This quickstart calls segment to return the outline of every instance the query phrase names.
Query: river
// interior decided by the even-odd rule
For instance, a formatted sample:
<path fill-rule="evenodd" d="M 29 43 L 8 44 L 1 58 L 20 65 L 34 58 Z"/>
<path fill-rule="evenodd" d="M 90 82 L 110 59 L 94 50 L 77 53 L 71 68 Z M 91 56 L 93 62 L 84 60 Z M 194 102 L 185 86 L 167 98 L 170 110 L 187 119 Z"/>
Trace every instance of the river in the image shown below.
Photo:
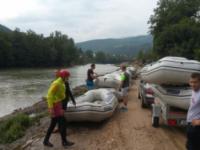
<path fill-rule="evenodd" d="M 56 69 L 14 69 L 10 70 L 1 70 L 0 73 L 0 117 L 1 117 L 12 112 L 16 109 L 27 107 L 32 105 L 42 99 L 41 98 L 41 97 L 46 95 L 49 86 L 52 81 L 55 77 L 55 73 Z M 87 69 L 91 66 L 89 65 L 83 65 L 81 66 L 77 66 L 70 68 L 69 69 L 71 73 L 70 84 L 72 88 L 81 85 L 85 84 L 86 75 Z M 95 72 L 99 74 L 103 74 L 111 72 L 116 70 L 117 68 L 116 66 L 109 64 L 105 65 L 101 64 L 97 64 Z"/>

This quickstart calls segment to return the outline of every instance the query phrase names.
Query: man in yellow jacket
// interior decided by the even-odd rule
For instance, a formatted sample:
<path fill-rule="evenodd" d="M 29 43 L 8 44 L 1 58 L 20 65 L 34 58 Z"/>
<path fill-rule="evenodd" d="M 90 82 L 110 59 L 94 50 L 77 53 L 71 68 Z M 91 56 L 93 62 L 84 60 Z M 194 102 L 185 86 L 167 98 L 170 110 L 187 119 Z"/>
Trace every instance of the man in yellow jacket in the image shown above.
<path fill-rule="evenodd" d="M 64 117 L 64 111 L 62 107 L 62 102 L 65 98 L 66 97 L 66 93 L 65 91 L 66 89 L 65 84 L 65 80 L 67 80 L 68 79 L 70 74 L 68 70 L 60 70 L 58 74 L 59 77 L 50 85 L 50 87 L 48 91 L 47 98 L 48 107 L 51 118 L 51 122 L 43 142 L 44 145 L 49 147 L 53 147 L 53 143 L 52 145 L 49 141 L 50 136 L 58 122 L 59 131 L 61 135 L 62 144 L 64 147 L 71 146 L 75 143 L 66 140 L 66 121 Z"/>

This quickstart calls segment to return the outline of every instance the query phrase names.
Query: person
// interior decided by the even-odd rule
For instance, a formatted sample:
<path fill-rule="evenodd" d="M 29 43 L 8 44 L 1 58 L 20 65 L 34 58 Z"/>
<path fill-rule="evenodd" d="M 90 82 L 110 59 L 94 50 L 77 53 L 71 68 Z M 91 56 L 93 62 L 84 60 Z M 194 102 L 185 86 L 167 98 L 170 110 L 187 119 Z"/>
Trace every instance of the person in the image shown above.
<path fill-rule="evenodd" d="M 91 64 L 91 68 L 89 70 L 88 68 L 87 74 L 87 78 L 86 83 L 88 90 L 94 89 L 94 79 L 98 78 L 97 77 L 97 75 L 94 71 L 96 67 L 95 64 Z"/>
<path fill-rule="evenodd" d="M 51 84 L 47 94 L 47 101 L 50 117 L 51 115 L 51 122 L 43 142 L 44 145 L 49 147 L 53 147 L 53 144 L 49 142 L 50 137 L 56 125 L 57 124 L 58 124 L 62 142 L 63 147 L 72 146 L 74 143 L 67 140 L 66 137 L 66 121 L 64 117 L 64 111 L 62 107 L 62 100 L 65 99 L 66 95 L 65 91 L 66 89 L 65 85 L 65 81 L 68 77 L 69 75 L 67 71 L 68 70 L 60 70 L 58 74 L 58 78 L 54 80 Z"/>
<path fill-rule="evenodd" d="M 76 107 L 76 102 L 72 93 L 71 89 L 69 85 L 69 80 L 68 82 L 70 75 L 71 74 L 67 71 L 68 72 L 68 76 L 65 81 L 65 85 L 66 89 L 65 91 L 66 95 L 65 99 L 62 101 L 62 106 L 63 110 L 65 110 L 66 112 L 68 101 L 69 103 L 70 97 L 71 99 L 71 100 L 74 106 Z"/>
<path fill-rule="evenodd" d="M 126 71 L 126 65 L 122 64 L 121 67 L 122 74 L 120 76 L 121 83 L 120 85 L 120 89 L 122 96 L 122 101 L 123 105 L 120 109 L 125 112 L 126 111 L 128 111 L 127 105 L 128 101 L 128 96 L 127 98 L 128 94 L 128 91 L 130 83 L 129 82 L 129 75 Z"/>
<path fill-rule="evenodd" d="M 189 82 L 192 89 L 192 95 L 190 103 L 190 105 L 187 116 L 187 124 L 188 122 L 187 131 L 187 142 L 186 144 L 187 150 L 200 150 L 200 141 L 199 143 L 200 135 L 200 73 L 192 73 L 190 80 L 190 82 Z"/>
<path fill-rule="evenodd" d="M 76 108 L 76 102 L 73 95 L 69 85 L 69 81 L 68 81 L 70 76 L 70 72 L 67 70 L 66 69 L 67 75 L 65 82 L 65 87 L 66 89 L 65 90 L 66 96 L 64 100 L 62 100 L 62 107 L 65 112 L 67 109 L 67 105 L 70 100 L 71 97 L 72 102 Z M 60 73 L 60 69 L 59 69 L 55 72 L 56 78 L 58 78 Z M 59 131 L 58 127 L 56 127 L 53 132 L 54 133 L 60 132 Z"/>

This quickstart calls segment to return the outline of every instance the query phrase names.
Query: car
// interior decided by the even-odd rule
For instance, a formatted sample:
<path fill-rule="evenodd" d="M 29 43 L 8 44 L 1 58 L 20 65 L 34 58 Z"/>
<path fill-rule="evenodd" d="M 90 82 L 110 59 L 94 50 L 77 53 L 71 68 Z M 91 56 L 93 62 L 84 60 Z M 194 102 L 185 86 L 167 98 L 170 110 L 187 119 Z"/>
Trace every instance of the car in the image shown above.
<path fill-rule="evenodd" d="M 151 106 L 151 104 L 155 103 L 154 102 L 154 98 L 155 100 L 154 96 L 154 92 L 153 92 L 151 84 L 144 82 L 146 81 L 140 80 L 138 90 L 138 98 L 141 102 L 141 107 L 144 108 Z"/>

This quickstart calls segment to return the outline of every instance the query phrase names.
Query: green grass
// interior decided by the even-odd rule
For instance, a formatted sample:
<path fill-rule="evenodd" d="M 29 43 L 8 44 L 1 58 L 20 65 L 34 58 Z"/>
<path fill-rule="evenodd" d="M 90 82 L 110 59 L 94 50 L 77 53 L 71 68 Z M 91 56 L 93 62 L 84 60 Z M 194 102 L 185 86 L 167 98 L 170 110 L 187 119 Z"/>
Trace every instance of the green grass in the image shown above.
<path fill-rule="evenodd" d="M 3 144 L 10 143 L 25 135 L 25 133 L 26 129 L 32 125 L 34 121 L 34 119 L 29 117 L 28 115 L 24 114 L 17 114 L 17 115 L 6 120 L 0 122 L 0 143 Z"/>

